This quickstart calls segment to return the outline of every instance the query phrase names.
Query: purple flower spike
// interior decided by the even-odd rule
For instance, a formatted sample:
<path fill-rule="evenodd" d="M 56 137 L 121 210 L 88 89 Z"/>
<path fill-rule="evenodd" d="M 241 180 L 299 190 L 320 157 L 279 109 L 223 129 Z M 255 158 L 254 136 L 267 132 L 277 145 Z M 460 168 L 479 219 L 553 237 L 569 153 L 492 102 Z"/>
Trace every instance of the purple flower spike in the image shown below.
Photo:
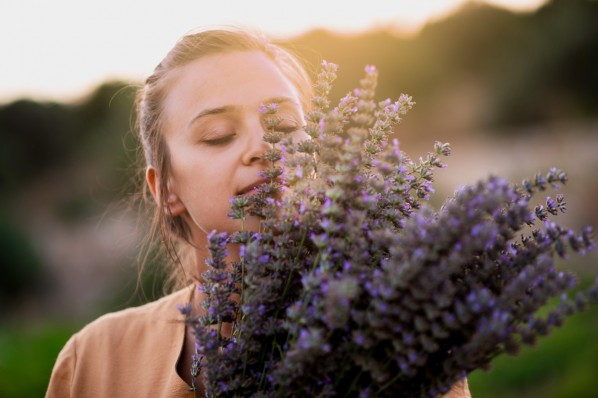
<path fill-rule="evenodd" d="M 207 236 L 209 253 L 200 289 L 205 298 L 200 318 L 191 316 L 190 306 L 177 306 L 195 333 L 197 343 L 192 374 L 203 378 L 207 396 L 288 397 L 292 398 L 318 396 L 433 397 L 444 393 L 473 370 L 488 368 L 496 355 L 514 355 L 564 323 L 567 317 L 598 302 L 598 282 L 586 291 L 572 292 L 576 279 L 572 273 L 556 268 L 557 258 L 589 251 L 595 244 L 590 228 L 574 231 L 558 224 L 555 217 L 566 210 L 564 196 L 552 194 L 544 200 L 533 197 L 539 192 L 559 187 L 567 181 L 566 173 L 555 168 L 514 185 L 495 175 L 460 189 L 438 209 L 425 202 L 434 191 L 435 171 L 444 167 L 444 157 L 451 155 L 451 145 L 437 141 L 429 154 L 411 157 L 402 152 L 395 134 L 402 117 L 416 103 L 405 93 L 396 100 L 374 101 L 378 70 L 368 65 L 358 88 L 335 105 L 328 99 L 337 66 L 323 60 L 304 129 L 310 138 L 299 142 L 294 134 L 264 134 L 265 165 L 253 174 L 269 181 L 251 194 L 233 198 L 230 215 L 241 230 L 230 234 L 213 232 Z M 287 121 L 273 114 L 267 133 L 284 127 Z M 278 111 L 276 104 L 260 104 L 259 113 L 272 114 Z"/>

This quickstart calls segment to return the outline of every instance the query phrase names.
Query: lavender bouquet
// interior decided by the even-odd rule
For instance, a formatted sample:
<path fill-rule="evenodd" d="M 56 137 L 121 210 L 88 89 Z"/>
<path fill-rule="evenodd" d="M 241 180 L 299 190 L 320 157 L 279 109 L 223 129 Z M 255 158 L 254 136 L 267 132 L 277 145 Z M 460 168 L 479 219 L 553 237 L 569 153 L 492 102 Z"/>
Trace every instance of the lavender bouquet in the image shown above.
<path fill-rule="evenodd" d="M 207 295 L 205 315 L 195 319 L 183 310 L 196 335 L 196 355 L 191 374 L 201 376 L 209 397 L 433 397 L 448 391 L 453 384 L 477 368 L 486 368 L 500 353 L 516 354 L 522 345 L 530 345 L 591 302 L 598 303 L 598 282 L 584 293 L 570 294 L 576 277 L 555 268 L 555 256 L 564 257 L 569 250 L 582 253 L 593 247 L 590 227 L 577 233 L 555 223 L 552 218 L 566 209 L 563 197 L 546 198 L 545 204 L 534 206 L 532 200 L 535 193 L 566 183 L 566 173 L 556 169 L 515 186 L 495 176 L 459 190 L 437 212 L 425 203 L 432 191 L 433 169 L 443 167 L 441 157 L 451 154 L 449 145 L 436 143 L 433 153 L 413 162 L 390 137 L 401 117 L 414 105 L 410 97 L 402 94 L 398 101 L 373 102 L 377 70 L 367 66 L 359 89 L 346 96 L 332 109 L 327 98 L 337 67 L 325 61 L 315 87 L 316 93 L 305 129 L 312 139 L 297 143 L 276 128 L 281 122 L 274 105 L 265 104 L 260 111 L 266 113 L 269 131 L 264 138 L 272 146 L 265 156 L 272 166 L 262 174 L 272 182 L 261 187 L 257 195 L 233 197 L 230 216 L 242 220 L 248 215 L 257 215 L 264 220 L 260 232 L 212 233 L 209 238 L 211 255 L 201 288 Z M 240 245 L 240 261 L 231 265 L 225 261 L 228 244 Z M 548 299 L 560 296 L 560 302 L 546 310 Z M 222 324 L 232 324 L 232 335 L 222 333 Z"/>

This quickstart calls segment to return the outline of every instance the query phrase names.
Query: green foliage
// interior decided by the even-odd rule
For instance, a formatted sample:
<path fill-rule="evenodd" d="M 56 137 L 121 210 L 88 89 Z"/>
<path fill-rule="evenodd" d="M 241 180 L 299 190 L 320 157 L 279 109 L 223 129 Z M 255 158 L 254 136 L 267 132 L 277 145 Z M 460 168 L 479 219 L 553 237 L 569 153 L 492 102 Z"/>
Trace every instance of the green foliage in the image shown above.
<path fill-rule="evenodd" d="M 82 153 L 87 165 L 95 170 L 95 177 L 104 180 L 126 179 L 131 177 L 125 170 L 131 170 L 130 166 L 136 154 L 127 153 L 127 149 L 134 147 L 130 124 L 134 99 L 132 86 L 114 82 L 102 85 L 85 100 L 78 104 L 68 105 L 56 103 L 38 103 L 31 100 L 20 100 L 0 107 L 0 133 L 3 139 L 3 144 L 0 148 L 0 193 L 13 193 L 21 189 L 29 183 L 56 171 L 76 169 L 80 167 Z M 110 185 L 122 186 L 122 180 Z"/>
<path fill-rule="evenodd" d="M 598 307 L 589 307 L 586 312 L 575 315 L 565 322 L 565 326 L 554 330 L 549 338 L 539 340 L 537 346 L 524 348 L 517 357 L 500 357 L 495 360 L 489 372 L 477 371 L 470 375 L 469 380 L 472 396 L 488 398 L 516 397 L 521 398 L 556 398 L 587 397 L 595 395 L 595 380 L 598 373 L 598 347 L 595 343 L 595 338 L 598 332 Z"/>
<path fill-rule="evenodd" d="M 0 191 L 4 193 L 11 188 L 19 188 L 22 183 L 29 180 L 50 166 L 61 164 L 74 149 L 74 140 L 77 130 L 72 111 L 68 106 L 55 103 L 39 103 L 29 100 L 20 100 L 0 108 L 0 133 L 4 142 L 0 149 Z"/>
<path fill-rule="evenodd" d="M 0 279 L 0 316 L 7 310 L 9 305 L 19 298 L 35 289 L 38 285 L 42 278 L 43 270 L 40 260 L 33 248 L 26 235 L 21 232 L 14 224 L 12 224 L 4 214 L 0 211 L 0 264 L 2 264 L 2 276 Z"/>
<path fill-rule="evenodd" d="M 533 14 L 525 18 L 519 18 L 516 30 L 508 42 L 508 46 L 502 60 L 498 63 L 490 82 L 492 91 L 496 94 L 493 112 L 489 117 L 488 123 L 516 125 L 523 123 L 555 119 L 559 117 L 583 117 L 596 114 L 598 102 L 594 94 L 598 88 L 598 77 L 595 72 L 598 67 L 598 55 L 595 50 L 598 44 L 598 3 L 585 0 L 553 0 Z"/>
<path fill-rule="evenodd" d="M 70 336 L 78 327 L 48 324 L 40 325 L 16 326 L 10 327 L 0 326 L 0 396 L 7 398 L 36 398 L 44 396 L 49 380 L 52 368 L 59 352 Z"/>
<path fill-rule="evenodd" d="M 310 64 L 317 64 L 322 54 L 328 59 L 343 66 L 343 72 L 330 96 L 335 101 L 347 92 L 360 73 L 358 66 L 370 63 L 377 65 L 381 76 L 378 93 L 381 98 L 395 97 L 401 92 L 407 92 L 419 101 L 414 114 L 421 112 L 422 117 L 430 117 L 429 110 L 425 108 L 433 95 L 449 85 L 473 78 L 489 94 L 484 100 L 483 114 L 479 115 L 478 128 L 500 127 L 570 118 L 597 117 L 598 97 L 594 94 L 598 88 L 598 51 L 598 3 L 585 0 L 553 0 L 533 14 L 519 14 L 480 3 L 469 3 L 452 16 L 429 24 L 413 39 L 400 38 L 387 31 L 372 32 L 357 36 L 343 36 L 321 31 L 315 31 L 296 39 L 296 47 Z"/>

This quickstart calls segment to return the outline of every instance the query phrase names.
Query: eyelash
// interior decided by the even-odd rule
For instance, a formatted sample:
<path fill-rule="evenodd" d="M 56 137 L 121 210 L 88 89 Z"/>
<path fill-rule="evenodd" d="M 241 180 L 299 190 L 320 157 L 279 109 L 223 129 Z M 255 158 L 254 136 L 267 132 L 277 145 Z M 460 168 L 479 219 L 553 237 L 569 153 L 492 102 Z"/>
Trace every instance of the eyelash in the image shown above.
<path fill-rule="evenodd" d="M 233 133 L 234 134 L 227 134 L 227 135 L 211 139 L 206 139 L 202 142 L 210 146 L 222 146 L 227 144 L 231 142 L 235 138 L 237 134 Z M 284 127 L 280 127 L 276 130 L 286 134 L 290 134 L 303 129 L 305 127 L 301 125 L 292 125 Z"/>
<path fill-rule="evenodd" d="M 236 136 L 236 133 L 232 134 L 230 134 L 220 137 L 211 139 L 203 140 L 204 143 L 211 146 L 218 146 L 225 145 L 232 141 Z"/>
<path fill-rule="evenodd" d="M 303 126 L 298 125 L 296 126 L 280 127 L 275 130 L 288 134 L 301 130 L 305 127 Z"/>
<path fill-rule="evenodd" d="M 306 127 L 296 122 L 294 119 L 290 118 L 284 118 L 281 120 L 281 124 L 274 130 L 287 134 L 293 133 L 297 131 L 302 130 Z"/>

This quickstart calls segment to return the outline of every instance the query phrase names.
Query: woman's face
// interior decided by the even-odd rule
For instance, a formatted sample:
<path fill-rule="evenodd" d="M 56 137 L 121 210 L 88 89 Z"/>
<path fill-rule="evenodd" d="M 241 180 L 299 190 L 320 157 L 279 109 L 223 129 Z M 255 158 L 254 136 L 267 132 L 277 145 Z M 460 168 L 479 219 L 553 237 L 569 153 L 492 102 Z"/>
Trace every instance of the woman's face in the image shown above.
<path fill-rule="evenodd" d="M 167 200 L 173 215 L 183 216 L 191 229 L 194 242 L 200 245 L 205 244 L 205 234 L 213 230 L 233 232 L 240 229 L 240 222 L 227 217 L 232 197 L 242 194 L 251 194 L 253 187 L 265 182 L 258 174 L 270 165 L 262 156 L 269 147 L 263 140 L 265 114 L 258 112 L 259 105 L 274 102 L 279 103 L 277 115 L 284 118 L 278 129 L 292 133 L 296 141 L 308 137 L 302 129 L 304 117 L 299 96 L 296 89 L 269 58 L 261 52 L 233 52 L 203 57 L 175 71 L 168 77 L 164 107 L 164 138 L 170 153 L 170 174 L 167 184 L 169 194 Z M 245 222 L 245 229 L 258 230 L 260 220 L 250 216 Z"/>

